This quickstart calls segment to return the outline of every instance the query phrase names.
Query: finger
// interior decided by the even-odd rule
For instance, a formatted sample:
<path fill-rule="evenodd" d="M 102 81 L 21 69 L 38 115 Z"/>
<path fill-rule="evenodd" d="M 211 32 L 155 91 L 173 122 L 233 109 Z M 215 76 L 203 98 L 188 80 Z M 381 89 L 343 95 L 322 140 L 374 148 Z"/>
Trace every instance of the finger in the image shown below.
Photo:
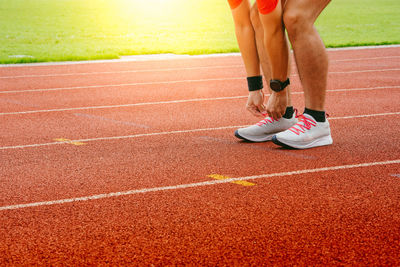
<path fill-rule="evenodd" d="M 252 115 L 257 116 L 257 113 L 255 108 L 250 106 L 249 106 L 246 108 Z"/>
<path fill-rule="evenodd" d="M 262 113 L 257 110 L 255 110 L 253 114 L 253 115 L 257 117 L 264 118 L 265 117 Z"/>
<path fill-rule="evenodd" d="M 251 110 L 252 114 L 257 117 L 262 117 L 262 118 L 264 117 L 262 113 L 255 107 L 254 106 Z"/>
<path fill-rule="evenodd" d="M 279 110 L 276 114 L 276 120 L 277 120 L 281 119 L 284 114 L 285 113 L 283 113 L 280 111 Z"/>
<path fill-rule="evenodd" d="M 273 118 L 273 116 L 272 111 L 271 113 L 268 109 L 267 112 L 267 113 L 269 117 Z"/>
<path fill-rule="evenodd" d="M 276 120 L 276 121 L 280 119 L 280 117 L 279 112 L 275 111 L 271 112 L 272 117 L 271 115 L 271 117 L 275 120 Z"/>
<path fill-rule="evenodd" d="M 280 111 L 279 109 L 279 113 L 278 111 L 276 115 L 278 120 L 282 118 L 285 113 L 285 110 L 281 109 Z"/>
<path fill-rule="evenodd" d="M 266 113 L 266 109 L 264 105 L 262 104 L 257 107 L 259 112 L 262 114 L 265 114 Z"/>

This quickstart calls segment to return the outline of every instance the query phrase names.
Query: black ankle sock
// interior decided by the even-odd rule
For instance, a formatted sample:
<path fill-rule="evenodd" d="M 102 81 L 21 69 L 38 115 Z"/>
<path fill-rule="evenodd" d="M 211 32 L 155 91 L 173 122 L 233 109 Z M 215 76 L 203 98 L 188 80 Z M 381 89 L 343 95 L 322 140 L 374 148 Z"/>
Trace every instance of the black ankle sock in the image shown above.
<path fill-rule="evenodd" d="M 283 118 L 289 119 L 292 118 L 294 111 L 293 106 L 289 106 L 286 108 L 285 115 L 284 113 Z"/>
<path fill-rule="evenodd" d="M 326 118 L 325 111 L 318 111 L 305 108 L 304 113 L 311 115 L 317 122 L 325 122 Z"/>

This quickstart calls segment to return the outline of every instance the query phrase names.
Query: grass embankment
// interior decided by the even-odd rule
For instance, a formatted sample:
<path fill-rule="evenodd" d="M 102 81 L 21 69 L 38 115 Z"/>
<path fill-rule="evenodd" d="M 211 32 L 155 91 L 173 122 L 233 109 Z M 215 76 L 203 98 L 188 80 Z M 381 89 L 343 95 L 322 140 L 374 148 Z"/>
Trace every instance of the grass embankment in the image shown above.
<path fill-rule="evenodd" d="M 0 0 L 0 63 L 10 63 L 99 59 L 109 59 L 127 55 L 167 53 L 186 54 L 198 54 L 232 52 L 238 52 L 231 14 L 226 0 L 115 0 L 111 1 L 105 0 Z M 400 18 L 398 14 L 400 7 L 400 0 L 334 0 L 323 13 L 317 22 L 317 27 L 325 43 L 329 47 L 389 44 L 400 44 Z"/>

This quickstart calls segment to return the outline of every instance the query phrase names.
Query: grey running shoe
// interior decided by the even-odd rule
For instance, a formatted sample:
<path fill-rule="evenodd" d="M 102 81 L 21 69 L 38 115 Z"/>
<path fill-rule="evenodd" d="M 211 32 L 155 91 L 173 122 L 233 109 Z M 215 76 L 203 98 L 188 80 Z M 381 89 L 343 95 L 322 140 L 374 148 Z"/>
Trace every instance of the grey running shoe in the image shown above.
<path fill-rule="evenodd" d="M 292 118 L 289 119 L 283 118 L 276 120 L 270 117 L 267 117 L 256 124 L 245 128 L 241 128 L 235 131 L 235 136 L 240 139 L 243 139 L 248 141 L 257 142 L 261 142 L 270 141 L 274 135 L 278 133 L 287 130 L 298 122 L 294 111 Z"/>
<path fill-rule="evenodd" d="M 315 121 L 313 117 L 307 114 L 303 114 L 298 117 L 299 122 L 294 125 L 290 128 L 273 136 L 272 141 L 276 144 L 285 147 L 300 149 L 304 149 L 321 146 L 329 145 L 333 143 L 329 123 L 327 119 L 325 122 L 319 122 Z"/>

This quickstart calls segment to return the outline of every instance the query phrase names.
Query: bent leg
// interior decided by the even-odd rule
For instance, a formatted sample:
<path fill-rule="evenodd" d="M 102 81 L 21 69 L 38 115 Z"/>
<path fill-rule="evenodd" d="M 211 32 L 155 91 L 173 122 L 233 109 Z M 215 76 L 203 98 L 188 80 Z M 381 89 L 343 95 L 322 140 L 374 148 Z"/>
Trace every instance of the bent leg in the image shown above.
<path fill-rule="evenodd" d="M 328 58 L 325 47 L 314 25 L 315 21 L 325 7 L 329 4 L 330 0 L 287 0 L 283 13 L 283 18 L 286 29 L 293 48 L 297 66 L 304 91 L 305 103 L 306 108 L 318 111 L 324 111 L 327 82 L 328 62 Z"/>
<path fill-rule="evenodd" d="M 263 26 L 260 19 L 260 15 L 258 5 L 257 3 L 254 3 L 251 9 L 251 21 L 255 32 L 257 49 L 260 61 L 261 66 L 264 74 L 265 79 L 268 83 L 273 78 L 271 72 L 271 65 L 269 61 L 269 57 L 264 44 L 264 31 Z M 290 88 L 289 84 L 287 91 L 287 96 L 288 100 L 287 105 L 290 106 L 292 105 L 291 101 Z M 288 77 L 290 74 L 290 61 L 288 64 Z M 269 86 L 267 86 L 270 92 L 271 93 Z"/>
<path fill-rule="evenodd" d="M 255 34 L 250 18 L 250 4 L 249 0 L 240 1 L 234 0 L 229 0 L 229 3 L 232 9 L 232 13 L 234 21 L 235 27 L 235 32 L 238 44 L 248 77 L 260 75 L 260 63 L 258 55 L 257 50 L 255 39 Z"/>
<path fill-rule="evenodd" d="M 264 45 L 266 49 L 271 67 L 271 77 L 275 80 L 285 81 L 288 77 L 289 59 L 289 54 L 288 43 L 285 34 L 282 17 L 282 4 L 281 0 L 257 0 L 259 11 L 260 9 L 260 17 L 264 32 Z M 289 90 L 287 87 L 285 90 L 278 92 L 272 92 L 267 104 L 267 112 L 269 116 L 278 121 L 283 116 L 288 105 L 291 105 Z"/>
<path fill-rule="evenodd" d="M 288 66 L 289 54 L 288 45 L 284 31 L 284 28 L 282 18 L 282 8 L 281 1 L 273 0 L 257 0 L 258 7 L 260 11 L 260 16 L 261 22 L 263 26 L 264 32 L 264 45 L 266 49 L 271 66 L 271 73 L 272 79 L 277 79 L 283 81 L 288 78 Z"/>
<path fill-rule="evenodd" d="M 271 75 L 271 68 L 268 57 L 267 53 L 264 46 L 264 38 L 263 27 L 260 20 L 258 8 L 256 3 L 255 2 L 251 8 L 250 15 L 250 17 L 253 28 L 255 32 L 255 36 L 257 51 L 261 67 L 266 81 L 268 81 L 272 78 Z"/>

